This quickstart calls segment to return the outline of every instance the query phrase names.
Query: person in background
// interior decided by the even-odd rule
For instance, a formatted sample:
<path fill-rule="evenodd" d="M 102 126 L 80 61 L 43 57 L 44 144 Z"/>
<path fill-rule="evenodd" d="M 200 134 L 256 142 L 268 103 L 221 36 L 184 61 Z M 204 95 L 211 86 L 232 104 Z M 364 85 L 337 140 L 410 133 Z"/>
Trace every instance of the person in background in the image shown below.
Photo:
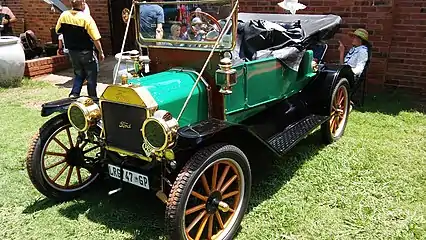
<path fill-rule="evenodd" d="M 368 32 L 364 29 L 360 28 L 353 32 L 348 33 L 352 38 L 352 47 L 345 56 L 345 47 L 341 41 L 339 41 L 340 62 L 340 64 L 346 64 L 350 66 L 355 76 L 359 77 L 363 72 L 365 68 L 366 64 L 369 59 L 369 52 L 370 44 L 368 41 Z"/>
<path fill-rule="evenodd" d="M 151 38 L 162 39 L 163 37 L 163 25 L 165 22 L 164 11 L 162 7 L 156 4 L 142 4 L 139 9 L 140 13 L 140 30 L 144 38 L 145 37 Z"/>
<path fill-rule="evenodd" d="M 98 70 L 98 59 L 94 51 L 94 45 L 99 53 L 99 61 L 103 61 L 105 57 L 103 51 L 100 40 L 101 38 L 99 31 L 95 22 L 91 16 L 84 13 L 85 4 L 85 0 L 71 0 L 72 10 L 68 10 L 62 13 L 58 20 L 56 27 L 56 32 L 62 34 L 67 47 L 75 75 L 71 92 L 68 96 L 72 97 L 76 97 L 80 95 L 81 90 L 84 78 L 88 80 L 87 88 L 89 96 L 97 98 L 97 94 L 96 90 Z"/>
<path fill-rule="evenodd" d="M 57 54 L 60 55 L 66 55 L 69 59 L 69 52 L 67 48 L 66 47 L 65 43 L 63 39 L 63 34 L 59 34 L 58 39 L 58 47 Z M 89 16 L 90 16 L 90 11 L 89 7 L 86 2 L 84 8 L 83 13 L 84 13 Z M 84 80 L 83 85 L 85 85 L 87 84 L 87 80 Z"/>
<path fill-rule="evenodd" d="M 12 23 L 16 22 L 17 20 L 15 16 L 11 10 L 8 7 L 4 6 L 3 2 L 4 1 L 0 0 L 0 25 L 4 26 L 0 30 L 0 35 L 3 36 L 12 36 L 13 34 Z"/>
<path fill-rule="evenodd" d="M 352 38 L 352 47 L 345 56 L 345 47 L 341 41 L 339 41 L 340 64 L 345 64 L 350 66 L 355 76 L 355 80 L 358 81 L 360 80 L 360 76 L 363 74 L 367 63 L 370 59 L 371 45 L 368 39 L 369 35 L 367 30 L 360 28 L 348 33 Z M 351 112 L 354 105 L 354 102 L 351 98 L 350 107 Z M 356 82 L 355 85 L 359 85 Z"/>
<path fill-rule="evenodd" d="M 67 55 L 68 57 L 68 49 L 66 47 L 65 43 L 63 39 L 63 35 L 61 34 L 59 34 L 58 39 L 58 55 Z M 90 16 L 90 9 L 86 2 L 84 8 L 83 13 L 84 13 L 89 16 Z"/>

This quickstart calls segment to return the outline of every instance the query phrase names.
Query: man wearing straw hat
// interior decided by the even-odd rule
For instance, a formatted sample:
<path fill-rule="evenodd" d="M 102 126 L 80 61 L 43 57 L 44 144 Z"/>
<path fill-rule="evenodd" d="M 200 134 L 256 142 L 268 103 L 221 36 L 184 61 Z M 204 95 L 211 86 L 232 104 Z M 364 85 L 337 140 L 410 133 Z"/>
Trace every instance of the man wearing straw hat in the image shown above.
<path fill-rule="evenodd" d="M 353 46 L 345 56 L 345 48 L 341 41 L 339 41 L 340 45 L 339 47 L 340 57 L 340 64 L 346 64 L 350 66 L 358 82 L 360 76 L 363 74 L 363 73 L 367 63 L 370 59 L 371 45 L 368 40 L 368 33 L 365 29 L 359 28 L 353 32 L 349 32 L 348 35 L 352 37 L 352 44 Z M 354 104 L 351 99 L 350 108 L 350 112 Z M 352 94 L 351 98 L 354 96 Z"/>
<path fill-rule="evenodd" d="M 348 35 L 352 37 L 352 44 L 353 46 L 345 56 L 345 47 L 340 40 L 340 47 L 339 45 L 340 58 L 340 63 L 349 65 L 356 76 L 359 77 L 363 72 L 367 62 L 369 59 L 369 54 L 371 46 L 368 40 L 368 33 L 365 29 L 359 28 L 353 32 L 349 32 Z"/>

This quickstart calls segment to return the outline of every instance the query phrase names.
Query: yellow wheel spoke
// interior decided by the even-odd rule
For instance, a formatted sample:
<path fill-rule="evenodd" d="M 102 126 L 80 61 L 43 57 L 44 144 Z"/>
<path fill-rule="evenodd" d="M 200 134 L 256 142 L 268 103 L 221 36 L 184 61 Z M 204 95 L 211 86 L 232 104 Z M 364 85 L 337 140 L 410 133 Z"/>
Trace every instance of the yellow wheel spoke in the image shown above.
<path fill-rule="evenodd" d="M 216 211 L 215 216 L 218 222 L 221 229 L 224 229 L 224 224 L 219 212 L 217 212 Z"/>
<path fill-rule="evenodd" d="M 65 153 L 60 153 L 47 151 L 46 150 L 45 155 L 58 156 L 66 157 L 68 155 Z"/>
<path fill-rule="evenodd" d="M 76 167 L 76 170 L 79 183 L 80 185 L 82 182 L 82 180 L 80 171 L 80 167 Z"/>
<path fill-rule="evenodd" d="M 217 176 L 219 164 L 218 163 L 214 165 L 213 168 L 212 183 L 211 191 L 212 189 L 212 191 L 216 190 Z"/>
<path fill-rule="evenodd" d="M 65 150 L 68 151 L 69 149 L 61 142 L 59 141 L 61 140 L 59 140 L 55 137 L 52 139 Z"/>
<path fill-rule="evenodd" d="M 208 237 L 206 237 L 210 240 L 212 238 L 213 232 L 213 224 L 214 216 L 212 215 L 209 216 L 208 231 Z"/>
<path fill-rule="evenodd" d="M 222 194 L 226 191 L 226 189 L 239 177 L 236 175 L 234 175 L 231 179 L 230 178 L 222 188 L 220 191 Z"/>
<path fill-rule="evenodd" d="M 73 147 L 73 143 L 71 135 L 70 130 L 68 127 L 66 130 L 68 138 L 70 145 L 71 149 Z"/>
<path fill-rule="evenodd" d="M 205 214 L 206 216 L 206 213 L 208 212 L 204 211 L 200 213 L 191 223 L 186 229 L 186 232 L 189 236 L 189 233 L 198 222 L 202 219 Z"/>
<path fill-rule="evenodd" d="M 193 192 L 192 190 L 191 195 L 201 200 L 206 202 L 208 198 L 208 197 L 202 195 L 194 191 Z"/>
<path fill-rule="evenodd" d="M 201 204 L 185 211 L 185 215 L 188 215 L 203 209 L 205 208 L 205 204 Z"/>
<path fill-rule="evenodd" d="M 45 170 L 48 170 L 65 162 L 66 162 L 66 161 L 65 157 L 64 159 L 53 164 L 52 164 L 45 168 Z"/>
<path fill-rule="evenodd" d="M 223 200 L 236 195 L 239 194 L 239 191 L 234 191 L 223 195 L 222 200 Z"/>
<path fill-rule="evenodd" d="M 217 189 L 220 189 L 221 188 L 223 183 L 230 168 L 230 166 L 228 165 L 223 172 L 217 186 Z"/>
<path fill-rule="evenodd" d="M 58 173 L 52 180 L 53 182 L 57 182 L 56 181 L 63 173 L 69 165 L 68 166 L 68 162 Z"/>
<path fill-rule="evenodd" d="M 203 186 L 206 193 L 206 194 L 210 194 L 210 191 L 207 180 L 204 174 L 201 176 L 202 184 Z"/>
<path fill-rule="evenodd" d="M 69 184 L 72 174 L 74 166 L 70 166 L 67 177 L 65 185 L 66 189 L 69 185 Z"/>
<path fill-rule="evenodd" d="M 201 223 L 196 235 L 195 240 L 199 240 L 205 228 L 205 226 L 209 217 L 207 214 L 206 216 L 204 216 L 202 223 Z"/>

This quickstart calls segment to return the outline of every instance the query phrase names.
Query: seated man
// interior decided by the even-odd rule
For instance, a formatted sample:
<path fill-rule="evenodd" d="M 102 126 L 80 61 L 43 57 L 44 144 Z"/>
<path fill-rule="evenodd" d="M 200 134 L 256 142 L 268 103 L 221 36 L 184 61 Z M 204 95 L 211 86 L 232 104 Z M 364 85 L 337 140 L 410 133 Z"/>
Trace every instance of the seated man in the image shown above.
<path fill-rule="evenodd" d="M 350 66 L 357 80 L 360 78 L 363 73 L 367 63 L 369 61 L 371 45 L 368 41 L 368 32 L 364 29 L 358 29 L 354 32 L 349 32 L 349 34 L 352 38 L 352 44 L 353 46 L 346 55 L 344 55 L 345 49 L 344 45 L 339 40 L 340 44 L 339 48 L 340 54 L 340 64 L 346 64 Z M 350 111 L 351 111 L 354 104 L 352 99 L 353 95 L 356 91 L 356 89 L 351 96 Z M 358 83 L 355 83 L 355 89 L 360 85 L 359 80 Z"/>
<path fill-rule="evenodd" d="M 340 58 L 340 64 L 346 64 L 351 66 L 352 70 L 357 77 L 361 76 L 364 71 L 366 64 L 369 59 L 369 52 L 370 44 L 368 41 L 368 32 L 364 29 L 358 29 L 354 32 L 350 32 L 349 34 L 352 38 L 352 44 L 353 46 L 346 55 L 344 55 L 345 51 L 345 46 L 339 40 L 340 46 L 339 45 Z"/>

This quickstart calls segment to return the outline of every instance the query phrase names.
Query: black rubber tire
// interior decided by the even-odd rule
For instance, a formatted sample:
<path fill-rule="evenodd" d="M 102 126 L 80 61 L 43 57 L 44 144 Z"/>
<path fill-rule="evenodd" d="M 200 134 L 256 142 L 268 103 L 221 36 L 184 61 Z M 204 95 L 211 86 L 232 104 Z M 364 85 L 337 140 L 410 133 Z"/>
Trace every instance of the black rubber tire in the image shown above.
<path fill-rule="evenodd" d="M 47 197 L 53 200 L 61 202 L 71 200 L 76 198 L 89 187 L 97 180 L 100 179 L 99 174 L 95 174 L 94 179 L 86 186 L 84 188 L 73 191 L 61 191 L 52 187 L 48 182 L 43 175 L 42 170 L 42 162 L 41 155 L 44 147 L 47 141 L 52 134 L 57 130 L 62 127 L 70 124 L 70 123 L 66 114 L 62 114 L 54 117 L 48 121 L 40 128 L 39 132 L 34 135 L 27 153 L 26 166 L 29 178 L 36 189 L 41 193 Z"/>
<path fill-rule="evenodd" d="M 182 228 L 185 214 L 185 203 L 191 193 L 192 189 L 198 178 L 204 171 L 206 167 L 222 158 L 228 158 L 235 160 L 241 168 L 244 176 L 245 183 L 243 200 L 242 201 L 240 214 L 229 232 L 223 239 L 232 239 L 238 230 L 244 215 L 247 209 L 250 196 L 251 184 L 251 171 L 249 161 L 243 152 L 237 147 L 230 145 L 218 144 L 220 145 L 213 145 L 197 152 L 186 164 L 180 172 L 173 185 L 169 195 L 166 210 L 166 230 L 170 239 L 175 240 L 187 239 Z"/>
<path fill-rule="evenodd" d="M 340 139 L 344 134 L 349 116 L 350 99 L 349 98 L 349 83 L 347 79 L 345 78 L 341 78 L 334 88 L 330 97 L 329 108 L 330 117 L 331 115 L 333 102 L 336 97 L 338 89 L 342 86 L 345 87 L 348 99 L 347 98 L 347 103 L 345 108 L 346 114 L 347 114 L 343 124 L 343 130 L 338 135 L 334 136 L 330 128 L 330 123 L 331 119 L 327 121 L 321 125 L 321 132 L 324 143 L 329 144 L 330 144 Z"/>

